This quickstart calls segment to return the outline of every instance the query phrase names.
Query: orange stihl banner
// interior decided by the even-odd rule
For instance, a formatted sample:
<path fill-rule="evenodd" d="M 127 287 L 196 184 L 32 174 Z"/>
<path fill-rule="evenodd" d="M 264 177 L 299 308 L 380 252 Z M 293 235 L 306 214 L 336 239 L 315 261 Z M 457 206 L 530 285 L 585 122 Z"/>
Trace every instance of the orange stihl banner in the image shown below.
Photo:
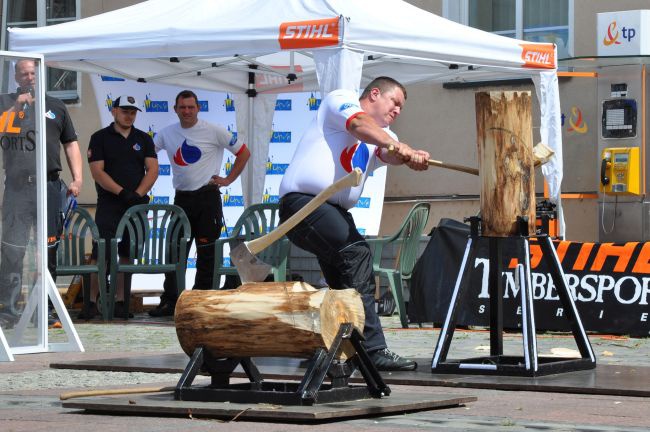
<path fill-rule="evenodd" d="M 561 264 L 565 272 L 576 271 L 600 272 L 604 270 L 615 273 L 650 274 L 650 243 L 630 242 L 622 244 L 608 243 L 583 243 L 567 241 L 553 242 Z M 542 250 L 536 242 L 531 242 L 530 248 L 531 258 L 531 268 L 535 271 L 542 259 Z M 518 261 L 514 259 L 509 263 L 509 268 L 514 268 Z"/>
<path fill-rule="evenodd" d="M 279 30 L 279 41 L 281 49 L 294 49 L 313 48 L 329 46 L 335 46 L 339 44 L 339 17 L 328 19 L 312 20 L 281 23 Z"/>
<path fill-rule="evenodd" d="M 524 67 L 533 68 L 541 68 L 554 69 L 556 68 L 555 59 L 555 44 L 519 44 L 522 48 L 522 58 L 525 62 Z"/>

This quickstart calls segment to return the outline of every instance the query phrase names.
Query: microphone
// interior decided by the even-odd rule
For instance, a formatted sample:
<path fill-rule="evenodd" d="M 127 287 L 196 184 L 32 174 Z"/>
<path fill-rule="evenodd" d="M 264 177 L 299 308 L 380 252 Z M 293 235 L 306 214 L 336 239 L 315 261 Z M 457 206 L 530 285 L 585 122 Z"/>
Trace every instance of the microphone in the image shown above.
<path fill-rule="evenodd" d="M 30 86 L 28 87 L 18 87 L 17 92 L 19 95 L 29 93 L 33 99 L 35 95 L 34 88 Z M 29 103 L 25 102 L 23 105 L 22 109 L 25 113 L 29 107 Z"/>

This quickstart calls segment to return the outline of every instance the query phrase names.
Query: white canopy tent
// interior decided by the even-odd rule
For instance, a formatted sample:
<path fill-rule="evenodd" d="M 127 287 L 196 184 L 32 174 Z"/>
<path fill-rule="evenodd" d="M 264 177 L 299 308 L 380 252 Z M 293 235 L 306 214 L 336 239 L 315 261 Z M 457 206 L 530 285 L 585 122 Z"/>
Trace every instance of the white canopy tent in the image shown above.
<path fill-rule="evenodd" d="M 255 95 L 273 95 L 280 92 L 320 90 L 322 95 L 336 88 L 359 89 L 376 76 L 388 75 L 406 84 L 434 80 L 440 81 L 489 79 L 506 74 L 534 78 L 542 112 L 541 130 L 542 140 L 555 149 L 557 157 L 543 168 L 552 197 L 559 201 L 562 170 L 559 97 L 556 73 L 556 54 L 554 45 L 533 43 L 507 38 L 455 23 L 398 0 L 148 0 L 129 7 L 67 23 L 47 27 L 9 29 L 9 49 L 19 51 L 42 53 L 48 65 L 71 70 L 115 76 L 136 80 L 223 91 L 249 96 L 248 111 L 240 113 L 249 120 L 239 124 L 238 132 L 258 158 L 249 163 L 251 172 L 243 178 L 248 203 L 260 200 L 264 176 L 251 171 L 263 171 L 274 104 L 264 103 L 266 109 L 255 108 Z"/>

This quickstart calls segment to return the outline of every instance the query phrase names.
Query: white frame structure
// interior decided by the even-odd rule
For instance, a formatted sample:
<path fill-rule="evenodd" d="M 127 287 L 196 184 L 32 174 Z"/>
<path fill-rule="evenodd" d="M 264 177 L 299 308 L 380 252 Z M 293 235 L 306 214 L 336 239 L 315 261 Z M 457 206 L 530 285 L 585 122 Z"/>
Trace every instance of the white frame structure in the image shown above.
<path fill-rule="evenodd" d="M 8 341 L 0 327 L 0 361 L 14 361 L 14 355 L 47 352 L 78 351 L 83 352 L 84 348 L 74 327 L 66 308 L 47 267 L 47 233 L 46 176 L 45 111 L 45 94 L 44 87 L 45 69 L 43 56 L 39 54 L 0 51 L 0 56 L 5 59 L 33 59 L 37 60 L 38 73 L 36 91 L 36 113 L 43 113 L 37 116 L 36 140 L 37 144 L 36 158 L 37 178 L 37 237 L 37 264 L 40 276 L 35 283 L 41 289 L 33 289 L 21 316 L 14 328 L 15 332 L 12 338 Z M 48 298 L 51 300 L 65 332 L 69 341 L 60 343 L 48 343 Z M 31 321 L 33 316 L 37 311 L 37 344 L 11 347 L 10 343 L 20 339 Z"/>

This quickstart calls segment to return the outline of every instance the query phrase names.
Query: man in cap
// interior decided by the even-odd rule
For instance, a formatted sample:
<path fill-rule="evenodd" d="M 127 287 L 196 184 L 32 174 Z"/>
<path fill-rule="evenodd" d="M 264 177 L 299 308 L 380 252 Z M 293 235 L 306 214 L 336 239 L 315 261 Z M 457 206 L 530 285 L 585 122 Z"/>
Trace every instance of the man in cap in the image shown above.
<path fill-rule="evenodd" d="M 148 193 L 158 177 L 158 163 L 153 140 L 147 133 L 133 126 L 139 108 L 135 96 L 123 95 L 114 100 L 112 107 L 113 122 L 108 126 L 96 132 L 91 136 L 88 152 L 88 160 L 92 176 L 95 181 L 98 198 L 95 220 L 101 237 L 106 240 L 107 249 L 111 239 L 115 237 L 117 225 L 128 208 L 137 204 L 145 204 L 149 202 Z M 119 275 L 114 316 L 126 318 L 130 315 L 124 308 L 124 288 L 123 275 Z M 91 309 L 82 311 L 80 319 L 92 319 L 97 312 L 95 301 L 98 291 L 98 286 L 94 278 L 91 288 Z M 120 256 L 128 255 L 128 237 L 120 242 L 118 252 Z M 92 255 L 93 259 L 97 260 L 97 244 L 94 244 Z"/>
<path fill-rule="evenodd" d="M 34 104 L 35 104 L 36 62 L 32 59 L 21 59 L 15 63 L 15 80 L 19 87 L 15 93 L 0 96 L 0 105 L 3 115 L 13 119 L 13 127 L 6 129 L 2 135 L 3 160 L 5 179 L 2 213 L 2 241 L 0 249 L 0 326 L 12 325 L 19 316 L 17 306 L 23 283 L 23 263 L 31 230 L 35 227 L 37 214 L 36 191 L 36 148 Z M 46 127 L 45 135 L 46 141 L 48 268 L 54 280 L 56 280 L 56 250 L 63 223 L 63 205 L 66 195 L 76 197 L 80 192 L 82 181 L 82 160 L 73 123 L 64 103 L 57 99 L 46 95 L 44 111 Z M 61 145 L 73 180 L 67 185 L 58 177 L 62 167 L 60 154 Z M 56 325 L 58 321 L 51 312 L 48 320 L 50 325 Z"/>

